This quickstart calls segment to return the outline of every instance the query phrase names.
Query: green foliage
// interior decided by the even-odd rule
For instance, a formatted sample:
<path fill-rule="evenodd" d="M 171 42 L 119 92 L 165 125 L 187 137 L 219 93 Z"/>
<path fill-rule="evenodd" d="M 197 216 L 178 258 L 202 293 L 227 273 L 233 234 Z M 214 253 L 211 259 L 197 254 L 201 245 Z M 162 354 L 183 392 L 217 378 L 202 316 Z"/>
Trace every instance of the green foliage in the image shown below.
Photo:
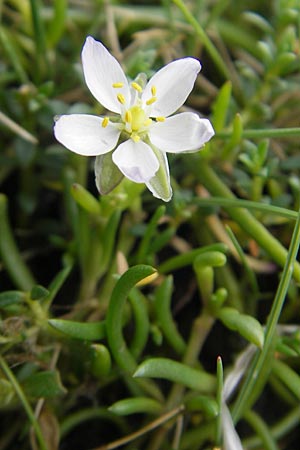
<path fill-rule="evenodd" d="M 42 450 L 108 448 L 145 448 L 149 450 L 225 448 L 228 436 L 241 439 L 243 448 L 257 448 L 293 450 L 299 445 L 300 353 L 299 302 L 300 265 L 297 256 L 300 238 L 299 127 L 300 106 L 299 7 L 298 0 L 248 1 L 129 1 L 3 0 L 0 5 L 0 117 L 1 139 L 0 164 L 0 447 L 4 450 Z M 127 181 L 113 163 L 110 153 L 92 160 L 71 153 L 56 142 L 52 132 L 55 116 L 68 113 L 105 114 L 104 109 L 87 92 L 80 64 L 80 53 L 87 34 L 103 42 L 121 62 L 127 75 L 134 80 L 142 71 L 149 77 L 169 60 L 190 56 L 200 59 L 203 68 L 185 106 L 210 119 L 217 134 L 199 153 L 170 157 L 170 172 L 173 191 L 172 201 L 164 205 L 141 185 Z M 161 178 L 160 195 L 167 200 L 171 195 L 166 178 Z"/>

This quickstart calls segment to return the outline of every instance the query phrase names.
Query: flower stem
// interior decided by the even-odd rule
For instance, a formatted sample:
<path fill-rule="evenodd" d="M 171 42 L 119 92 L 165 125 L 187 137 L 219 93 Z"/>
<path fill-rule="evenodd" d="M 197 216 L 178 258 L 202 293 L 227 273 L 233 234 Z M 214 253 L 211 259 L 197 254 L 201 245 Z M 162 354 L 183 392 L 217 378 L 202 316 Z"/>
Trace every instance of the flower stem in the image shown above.
<path fill-rule="evenodd" d="M 235 198 L 213 197 L 208 198 L 199 198 L 193 199 L 192 203 L 203 207 L 212 206 L 225 207 L 236 208 L 236 207 L 259 211 L 266 214 L 275 214 L 290 220 L 297 220 L 298 215 L 297 211 L 292 210 L 274 205 L 241 199 Z"/>
<path fill-rule="evenodd" d="M 218 68 L 219 70 L 226 79 L 231 79 L 230 74 L 226 65 L 218 52 L 216 48 L 207 35 L 199 23 L 188 9 L 182 0 L 173 0 L 173 2 L 181 11 L 185 17 L 187 21 L 194 29 L 197 35 L 205 47 L 207 51 Z"/>
<path fill-rule="evenodd" d="M 245 129 L 242 133 L 242 137 L 246 139 L 263 138 L 281 138 L 300 137 L 300 127 L 293 127 L 295 128 L 265 129 Z M 229 138 L 233 135 L 231 130 L 227 131 L 218 132 L 215 137 L 218 138 Z"/>

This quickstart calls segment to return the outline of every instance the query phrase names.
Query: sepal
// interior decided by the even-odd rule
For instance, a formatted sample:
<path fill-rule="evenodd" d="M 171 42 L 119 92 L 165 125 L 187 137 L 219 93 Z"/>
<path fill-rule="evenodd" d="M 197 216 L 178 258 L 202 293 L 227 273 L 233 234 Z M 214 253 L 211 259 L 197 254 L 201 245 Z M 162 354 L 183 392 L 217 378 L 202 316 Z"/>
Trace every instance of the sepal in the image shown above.
<path fill-rule="evenodd" d="M 95 168 L 95 180 L 97 188 L 100 194 L 105 195 L 109 193 L 120 183 L 123 178 L 123 175 L 117 166 L 113 163 L 112 158 L 112 152 L 102 155 L 96 156 L 94 170 Z"/>

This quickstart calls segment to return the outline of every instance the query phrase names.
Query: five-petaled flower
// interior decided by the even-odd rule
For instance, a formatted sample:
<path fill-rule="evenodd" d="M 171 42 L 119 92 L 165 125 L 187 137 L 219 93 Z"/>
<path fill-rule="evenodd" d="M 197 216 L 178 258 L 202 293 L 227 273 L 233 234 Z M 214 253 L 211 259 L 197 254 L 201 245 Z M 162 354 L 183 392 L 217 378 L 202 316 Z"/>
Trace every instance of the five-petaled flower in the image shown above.
<path fill-rule="evenodd" d="M 167 157 L 165 152 L 176 153 L 199 150 L 215 133 L 208 119 L 204 119 L 192 112 L 184 112 L 171 116 L 184 102 L 193 88 L 197 76 L 201 68 L 200 62 L 196 58 L 188 57 L 176 60 L 168 64 L 152 76 L 148 82 L 145 75 L 141 74 L 132 82 L 128 82 L 123 70 L 118 62 L 101 43 L 88 36 L 82 50 L 82 62 L 85 81 L 93 96 L 108 110 L 117 115 L 100 117 L 86 114 L 60 115 L 56 120 L 54 130 L 57 140 L 70 150 L 81 155 L 96 156 L 95 169 L 97 187 L 102 194 L 108 192 L 120 182 L 123 176 L 137 183 L 145 183 L 154 196 L 169 202 L 172 195 Z"/>

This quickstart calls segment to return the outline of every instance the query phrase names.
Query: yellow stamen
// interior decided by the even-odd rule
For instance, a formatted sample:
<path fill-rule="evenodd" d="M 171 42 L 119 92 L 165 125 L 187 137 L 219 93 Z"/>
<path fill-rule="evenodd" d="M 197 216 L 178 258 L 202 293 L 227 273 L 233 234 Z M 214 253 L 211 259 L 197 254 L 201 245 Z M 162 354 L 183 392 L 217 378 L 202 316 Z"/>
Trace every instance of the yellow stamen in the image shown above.
<path fill-rule="evenodd" d="M 157 90 L 156 86 L 152 86 L 151 89 L 152 96 L 155 97 L 157 92 Z"/>
<path fill-rule="evenodd" d="M 125 102 L 125 98 L 124 95 L 119 93 L 117 96 L 118 101 L 122 104 L 124 105 L 126 101 Z"/>
<path fill-rule="evenodd" d="M 104 117 L 103 121 L 102 122 L 102 126 L 103 128 L 107 127 L 107 126 L 109 122 L 109 118 L 108 117 Z"/>
<path fill-rule="evenodd" d="M 112 86 L 114 88 L 122 88 L 124 85 L 124 83 L 120 82 L 116 82 L 118 83 L 113 83 Z"/>
<path fill-rule="evenodd" d="M 156 97 L 154 97 L 150 98 L 150 99 L 146 101 L 146 105 L 150 105 L 154 103 L 157 99 Z"/>
<path fill-rule="evenodd" d="M 164 122 L 166 120 L 165 117 L 161 116 L 157 117 L 156 116 L 156 120 L 159 122 Z"/>
<path fill-rule="evenodd" d="M 132 82 L 131 85 L 136 91 L 141 92 L 143 91 L 142 87 L 137 83 L 136 82 Z"/>
<path fill-rule="evenodd" d="M 132 114 L 130 110 L 127 110 L 125 114 L 125 120 L 127 123 L 131 123 L 132 121 Z"/>
<path fill-rule="evenodd" d="M 132 134 L 131 136 L 132 140 L 136 143 L 140 141 L 140 136 L 139 136 L 136 134 Z"/>
<path fill-rule="evenodd" d="M 147 127 L 151 125 L 152 121 L 149 117 L 144 123 L 144 126 Z"/>

